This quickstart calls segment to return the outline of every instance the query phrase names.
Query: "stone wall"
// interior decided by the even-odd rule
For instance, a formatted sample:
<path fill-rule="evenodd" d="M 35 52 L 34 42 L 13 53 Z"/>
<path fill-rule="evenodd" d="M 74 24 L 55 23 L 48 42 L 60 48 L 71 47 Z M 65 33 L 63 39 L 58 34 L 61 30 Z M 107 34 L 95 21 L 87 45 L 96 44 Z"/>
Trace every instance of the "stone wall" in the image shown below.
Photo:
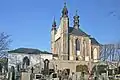
<path fill-rule="evenodd" d="M 80 61 L 68 60 L 51 60 L 50 63 L 54 64 L 55 68 L 57 64 L 57 70 L 59 70 L 70 69 L 70 73 L 75 72 L 76 72 L 76 66 L 79 65 L 88 65 L 88 62 L 84 61 Z"/>

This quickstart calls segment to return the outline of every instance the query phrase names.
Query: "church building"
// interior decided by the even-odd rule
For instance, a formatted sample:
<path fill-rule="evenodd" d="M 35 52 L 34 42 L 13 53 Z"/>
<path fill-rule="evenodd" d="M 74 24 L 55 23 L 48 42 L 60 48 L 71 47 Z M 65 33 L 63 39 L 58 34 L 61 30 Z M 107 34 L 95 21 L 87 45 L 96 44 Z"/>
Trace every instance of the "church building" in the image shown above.
<path fill-rule="evenodd" d="M 60 18 L 60 23 L 58 26 L 56 23 L 55 18 L 52 25 L 51 34 L 51 51 L 53 55 L 53 58 L 56 60 L 69 60 L 86 61 L 97 61 L 99 59 L 100 49 L 100 45 L 98 41 L 96 41 L 96 39 L 92 37 L 88 34 L 83 31 L 80 26 L 79 23 L 80 22 L 78 12 L 77 14 L 77 10 L 76 13 L 73 18 L 74 25 L 72 27 L 68 24 L 70 23 L 68 14 L 68 10 L 65 2 L 63 9 L 62 10 L 62 14 Z"/>

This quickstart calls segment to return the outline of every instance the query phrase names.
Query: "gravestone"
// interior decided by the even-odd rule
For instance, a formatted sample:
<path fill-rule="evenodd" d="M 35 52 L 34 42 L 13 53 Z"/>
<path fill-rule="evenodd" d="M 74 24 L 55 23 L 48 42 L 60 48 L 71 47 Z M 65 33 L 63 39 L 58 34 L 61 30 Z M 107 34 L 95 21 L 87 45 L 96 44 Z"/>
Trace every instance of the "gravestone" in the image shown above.
<path fill-rule="evenodd" d="M 23 69 L 25 69 L 30 65 L 30 61 L 28 57 L 26 55 L 23 59 Z"/>
<path fill-rule="evenodd" d="M 17 71 L 16 76 L 16 80 L 20 80 L 20 64 L 17 64 Z"/>
<path fill-rule="evenodd" d="M 20 72 L 20 64 L 17 64 L 17 72 Z"/>
<path fill-rule="evenodd" d="M 21 80 L 30 80 L 30 74 L 32 73 L 22 72 L 21 73 Z"/>
<path fill-rule="evenodd" d="M 5 68 L 6 67 L 2 66 L 2 74 L 6 73 L 5 72 Z"/>
<path fill-rule="evenodd" d="M 9 80 L 15 80 L 15 70 L 14 66 L 11 66 L 11 71 L 9 73 Z"/>
<path fill-rule="evenodd" d="M 72 80 L 78 80 L 76 78 L 76 74 L 74 73 L 72 73 Z"/>
<path fill-rule="evenodd" d="M 0 74 L 2 74 L 2 67 L 3 69 L 1 62 L 0 64 Z"/>
<path fill-rule="evenodd" d="M 33 73 L 34 72 L 34 68 L 32 67 L 31 69 L 31 73 Z"/>
<path fill-rule="evenodd" d="M 49 61 L 50 60 L 46 59 L 44 61 L 44 75 L 49 75 Z"/>

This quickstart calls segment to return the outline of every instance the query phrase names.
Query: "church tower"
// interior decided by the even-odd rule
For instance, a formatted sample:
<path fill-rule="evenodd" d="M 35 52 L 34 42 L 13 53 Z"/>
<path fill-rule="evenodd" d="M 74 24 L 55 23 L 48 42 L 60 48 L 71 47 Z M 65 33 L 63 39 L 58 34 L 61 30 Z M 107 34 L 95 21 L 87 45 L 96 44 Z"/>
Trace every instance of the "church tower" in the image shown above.
<path fill-rule="evenodd" d="M 79 29 L 79 17 L 77 13 L 77 9 L 76 12 L 76 13 L 74 17 L 73 16 L 74 20 L 74 25 L 72 26 L 76 29 Z"/>
<path fill-rule="evenodd" d="M 57 30 L 56 28 L 56 24 L 55 19 L 53 22 L 51 34 L 52 38 L 51 36 L 51 52 L 53 53 L 53 57 L 56 59 L 65 60 L 69 60 L 69 52 L 68 48 L 69 50 L 68 45 L 69 47 L 68 33 L 69 24 L 68 11 L 66 4 L 65 2 L 64 5 L 64 6 L 62 10 L 62 14 L 60 18 L 60 25 L 59 23 Z"/>
<path fill-rule="evenodd" d="M 69 19 L 68 14 L 68 10 L 66 6 L 66 3 L 64 3 L 64 7 L 62 11 L 62 15 L 60 23 L 61 27 L 61 41 L 62 39 L 61 44 L 61 52 L 62 54 L 61 55 L 63 60 L 69 60 L 69 38 L 68 40 L 69 36 L 68 32 L 69 24 Z"/>
<path fill-rule="evenodd" d="M 56 23 L 55 18 L 54 18 L 51 31 L 51 52 L 54 53 L 55 51 L 55 39 L 56 27 Z"/>

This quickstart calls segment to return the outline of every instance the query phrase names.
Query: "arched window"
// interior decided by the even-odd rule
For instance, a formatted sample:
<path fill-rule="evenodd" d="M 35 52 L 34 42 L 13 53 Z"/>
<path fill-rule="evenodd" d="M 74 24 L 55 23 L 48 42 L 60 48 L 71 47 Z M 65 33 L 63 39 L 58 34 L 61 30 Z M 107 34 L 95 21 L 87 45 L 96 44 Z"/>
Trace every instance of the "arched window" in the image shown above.
<path fill-rule="evenodd" d="M 76 44 L 76 51 L 80 51 L 80 42 L 77 38 L 75 42 Z"/>
<path fill-rule="evenodd" d="M 27 56 L 23 58 L 23 65 L 29 66 L 30 65 L 30 61 L 28 57 Z"/>
<path fill-rule="evenodd" d="M 97 48 L 94 48 L 93 53 L 93 59 L 97 60 L 95 59 L 97 59 L 97 54 L 98 56 L 97 52 Z"/>
<path fill-rule="evenodd" d="M 79 39 L 76 39 L 75 43 L 76 45 L 76 60 L 78 60 L 78 55 L 80 55 L 80 43 Z"/>
<path fill-rule="evenodd" d="M 85 40 L 83 40 L 83 60 L 85 60 L 86 48 Z"/>
<path fill-rule="evenodd" d="M 93 51 L 92 49 L 91 55 L 91 59 L 93 59 Z"/>

